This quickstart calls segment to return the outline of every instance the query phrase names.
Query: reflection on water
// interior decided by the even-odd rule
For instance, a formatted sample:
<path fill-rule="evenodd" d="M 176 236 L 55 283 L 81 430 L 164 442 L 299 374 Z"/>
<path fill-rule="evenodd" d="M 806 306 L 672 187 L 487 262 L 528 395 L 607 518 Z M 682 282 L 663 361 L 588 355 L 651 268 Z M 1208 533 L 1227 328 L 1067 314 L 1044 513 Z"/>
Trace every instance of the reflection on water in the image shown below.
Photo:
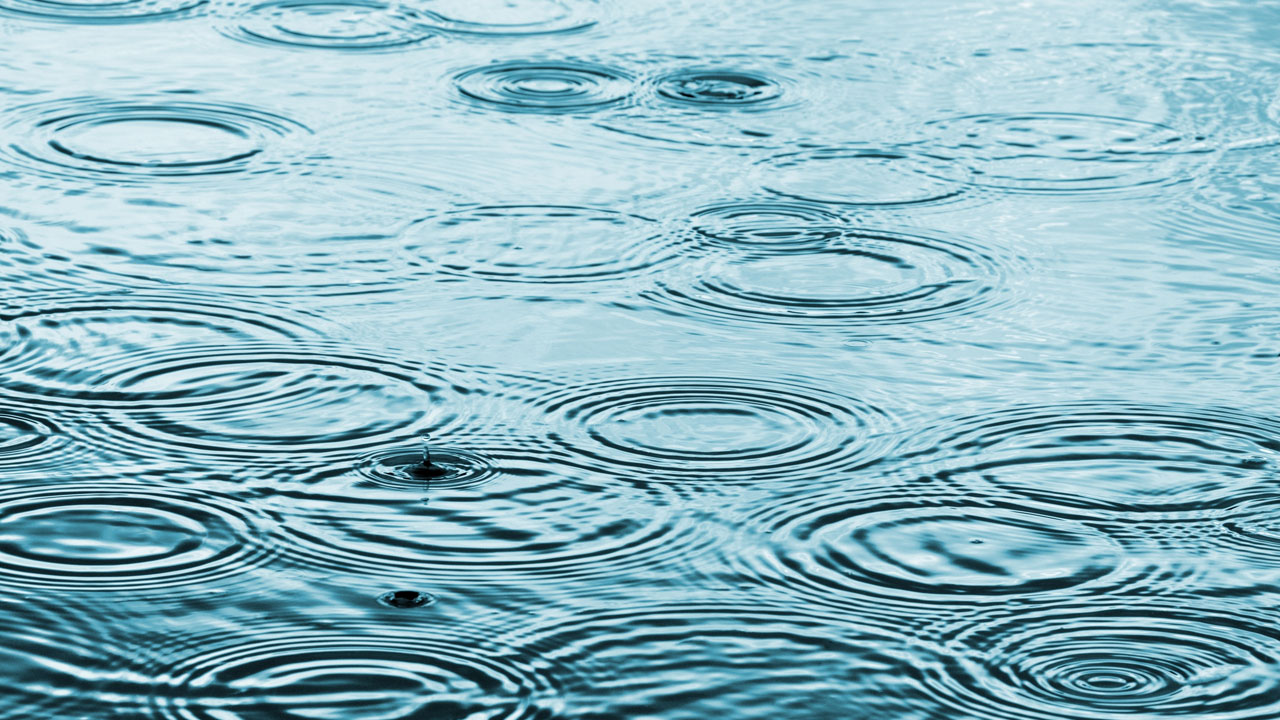
<path fill-rule="evenodd" d="M 1280 345 L 1279 50 L 1272 3 L 929 0 L 912 3 L 553 0 L 0 0 L 0 580 L 0 718 L 578 720 L 745 718 L 1206 718 L 1279 718 Z"/>

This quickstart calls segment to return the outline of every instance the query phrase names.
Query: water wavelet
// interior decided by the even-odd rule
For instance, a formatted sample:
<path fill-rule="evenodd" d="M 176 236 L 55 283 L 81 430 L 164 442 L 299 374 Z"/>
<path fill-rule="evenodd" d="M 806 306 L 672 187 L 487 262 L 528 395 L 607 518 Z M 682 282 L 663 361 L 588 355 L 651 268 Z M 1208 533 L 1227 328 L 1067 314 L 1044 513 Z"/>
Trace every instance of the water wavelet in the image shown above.
<path fill-rule="evenodd" d="M 327 323 L 314 316 L 251 300 L 189 292 L 128 292 L 100 293 L 64 291 L 12 297 L 0 304 L 0 386 L 38 403 L 94 405 L 114 397 L 108 380 L 122 369 L 136 368 L 144 359 L 192 345 L 226 348 L 243 341 L 289 341 L 318 336 Z"/>
<path fill-rule="evenodd" d="M 660 223 L 647 217 L 587 207 L 539 205 L 514 205 L 510 206 L 486 206 L 433 216 L 418 221 L 403 234 L 403 250 L 412 258 L 409 262 L 411 272 L 510 283 L 556 284 L 600 282 L 651 273 L 679 256 L 681 248 L 675 237 L 663 231 Z"/>
<path fill-rule="evenodd" d="M 311 130 L 288 118 L 244 105 L 212 102 L 180 101 L 160 95 L 127 100 L 83 97 L 18 106 L 7 113 L 2 125 L 14 138 L 0 149 L 0 154 L 7 162 L 34 173 L 66 179 L 118 183 L 149 183 L 169 181 L 227 181 L 226 175 L 279 173 L 288 161 L 275 150 L 293 136 L 309 134 Z"/>
<path fill-rule="evenodd" d="M 837 146 L 789 152 L 759 161 L 754 174 L 763 189 L 776 195 L 803 201 L 856 207 L 885 208 L 911 207 L 956 201 L 966 193 L 967 172 L 961 166 L 943 155 L 904 148 L 841 147 Z"/>
<path fill-rule="evenodd" d="M 638 483 L 687 483 L 736 484 L 768 481 L 819 482 L 834 473 L 851 471 L 877 461 L 890 445 L 893 422 L 885 411 L 866 401 L 788 380 L 766 381 L 744 377 L 661 376 L 615 379 L 568 386 L 535 400 L 536 405 L 551 416 L 550 438 L 558 447 L 563 461 L 609 477 L 622 477 Z"/>
<path fill-rule="evenodd" d="M 825 250 L 836 244 L 832 242 L 849 231 L 849 222 L 840 215 L 818 205 L 761 200 L 757 201 L 726 202 L 705 206 L 693 213 L 690 223 L 699 240 L 714 247 L 751 252 L 773 252 L 784 253 Z"/>
<path fill-rule="evenodd" d="M 867 603 L 901 612 L 935 612 L 973 605 L 1002 606 L 1012 598 L 1044 593 L 1090 594 L 1132 587 L 1149 578 L 1127 563 L 1127 548 L 1100 523 L 1091 523 L 1003 501 L 964 498 L 921 491 L 912 496 L 890 497 L 884 487 L 872 493 L 847 490 L 802 496 L 767 507 L 743 530 L 742 550 L 731 559 L 743 581 L 768 583 L 820 606 L 858 607 Z"/>
<path fill-rule="evenodd" d="M 729 324 L 756 325 L 763 323 L 811 328 L 852 330 L 954 319 L 992 310 L 993 306 L 1012 299 L 1004 284 L 1021 270 L 1022 260 L 961 237 L 868 228 L 847 229 L 832 237 L 834 230 L 827 220 L 814 225 L 804 221 L 771 227 L 767 236 L 782 240 L 776 245 L 789 250 L 794 241 L 795 253 L 767 249 L 736 255 L 711 254 L 658 277 L 658 288 L 642 295 L 661 311 Z M 766 245 L 751 238 L 752 245 Z"/>
<path fill-rule="evenodd" d="M 115 24 L 165 20 L 197 14 L 209 4 L 209 0 L 91 0 L 87 2 L 76 0 L 0 0 L 0 13 L 19 18 L 78 24 Z"/>
<path fill-rule="evenodd" d="M 762 73 L 711 68 L 703 69 L 690 68 L 669 73 L 654 81 L 655 92 L 658 97 L 670 102 L 707 109 L 733 109 L 749 107 L 753 110 L 777 100 L 783 96 L 782 84 Z"/>
<path fill-rule="evenodd" d="M 433 445 L 430 452 L 430 462 L 425 461 L 421 452 L 398 449 L 380 450 L 369 454 L 357 461 L 356 472 L 364 479 L 378 487 L 418 491 L 448 490 L 474 488 L 491 480 L 501 472 L 498 462 L 484 453 L 470 449 Z"/>
<path fill-rule="evenodd" d="M 233 39 L 260 44 L 308 49 L 327 49 L 351 51 L 399 51 L 433 37 L 433 31 L 420 24 L 418 15 L 402 4 L 377 0 L 275 0 L 250 7 L 228 22 L 220 30 Z"/>
<path fill-rule="evenodd" d="M 1106 193 L 1178 182 L 1188 178 L 1182 162 L 1193 156 L 1205 156 L 1215 149 L 1202 137 L 1189 135 L 1170 126 L 1124 118 L 1072 113 L 1031 112 L 1027 113 L 974 115 L 934 121 L 928 126 L 935 136 L 935 150 L 969 166 L 971 183 L 1004 191 L 1062 193 Z"/>
<path fill-rule="evenodd" d="M 1280 421 L 1245 411 L 1192 405 L 1125 403 L 1117 400 L 1051 405 L 1028 405 L 951 421 L 940 436 L 931 434 L 930 448 L 916 454 L 922 470 L 936 480 L 964 491 L 1020 497 L 1050 511 L 1084 520 L 1097 520 L 1141 514 L 1180 513 L 1226 507 L 1274 492 L 1280 460 Z"/>
<path fill-rule="evenodd" d="M 380 622 L 368 623 L 351 620 L 296 622 L 276 621 L 247 623 L 231 631 L 173 638 L 148 656 L 135 675 L 155 678 L 149 693 L 152 713 L 173 720 L 269 720 L 284 717 L 367 719 L 449 718 L 477 720 L 529 720 L 555 717 L 564 705 L 555 675 L 555 666 L 538 657 L 493 642 L 497 629 L 466 624 Z"/>
<path fill-rule="evenodd" d="M 113 677 L 123 658 L 135 654 L 121 642 L 120 623 L 108 620 L 99 603 L 87 604 L 83 593 L 19 593 L 3 587 L 0 591 L 0 668 L 0 715 L 9 720 L 47 720 L 51 718 L 105 718 L 119 713 L 125 698 L 103 680 Z"/>
<path fill-rule="evenodd" d="M 516 113 L 555 114 L 588 113 L 624 103 L 633 92 L 634 78 L 625 71 L 597 63 L 569 60 L 520 60 L 497 63 L 470 69 L 455 76 L 455 85 L 462 99 L 478 108 Z"/>
<path fill-rule="evenodd" d="M 431 28 L 456 33 L 485 36 L 517 36 L 563 34 L 585 30 L 597 24 L 601 9 L 597 0 L 429 0 L 421 5 L 422 22 Z"/>
<path fill-rule="evenodd" d="M 85 460 L 87 448 L 77 443 L 53 416 L 22 403 L 0 402 L 0 468 L 9 476 L 26 471 L 46 471 L 52 468 L 72 466 Z"/>
<path fill-rule="evenodd" d="M 517 473 L 508 470 L 479 486 L 451 488 L 421 484 L 415 489 L 384 486 L 362 487 L 358 493 L 329 484 L 283 493 L 273 501 L 280 507 L 289 556 L 303 566 L 329 577 L 444 585 L 469 588 L 538 587 L 543 594 L 569 590 L 577 584 L 639 572 L 650 578 L 679 574 L 725 538 L 723 528 L 685 507 L 676 493 L 663 487 L 644 492 L 627 487 L 595 488 L 556 473 L 540 462 Z"/>
<path fill-rule="evenodd" d="M 1226 607 L 1208 607 L 1198 602 L 1145 598 L 1143 602 L 1093 598 L 1076 604 L 1034 605 L 1003 612 L 996 616 L 957 623 L 943 634 L 939 651 L 947 656 L 925 665 L 925 686 L 949 711 L 980 718 L 1056 719 L 1065 717 L 1104 720 L 1120 717 L 1158 718 L 1183 715 L 1237 720 L 1272 717 L 1279 711 L 1280 685 L 1274 668 L 1280 659 L 1274 649 L 1280 639 L 1273 627 L 1251 612 L 1241 613 Z"/>
<path fill-rule="evenodd" d="M 0 584 L 24 590 L 36 589 L 127 593 L 131 599 L 202 594 L 221 584 L 243 581 L 252 569 L 266 564 L 275 556 L 274 542 L 267 539 L 268 518 L 232 498 L 192 488 L 166 488 L 99 483 L 76 482 L 0 490 Z"/>
<path fill-rule="evenodd" d="M 1280 359 L 1280 306 L 1265 302 L 1243 301 L 1199 301 L 1192 305 L 1164 315 L 1148 331 L 1147 342 L 1151 363 L 1167 366 L 1171 365 L 1184 372 L 1197 371 L 1219 378 L 1226 372 L 1256 372 L 1270 370 Z"/>
<path fill-rule="evenodd" d="M 465 373 L 459 369 L 402 361 L 353 348 L 350 344 L 245 342 L 233 347 L 195 345 L 135 356 L 129 366 L 116 365 L 104 373 L 107 390 L 77 399 L 94 398 L 114 411 L 100 430 L 104 442 L 118 444 L 130 452 L 189 458 L 196 455 L 228 463 L 265 456 L 297 456 L 301 462 L 316 462 L 330 456 L 344 456 L 384 444 L 387 437 L 419 433 L 429 428 L 446 432 L 465 425 L 462 396 L 466 394 L 452 379 Z"/>
<path fill-rule="evenodd" d="M 582 718 L 660 717 L 672 720 L 702 720 L 709 717 L 826 719 L 836 717 L 914 717 L 910 698 L 917 694 L 915 675 L 905 659 L 911 643 L 887 628 L 865 624 L 852 615 L 828 616 L 801 608 L 776 608 L 758 604 L 685 602 L 596 610 L 532 631 L 530 647 L 543 649 L 544 657 L 573 671 L 566 675 L 565 690 Z"/>

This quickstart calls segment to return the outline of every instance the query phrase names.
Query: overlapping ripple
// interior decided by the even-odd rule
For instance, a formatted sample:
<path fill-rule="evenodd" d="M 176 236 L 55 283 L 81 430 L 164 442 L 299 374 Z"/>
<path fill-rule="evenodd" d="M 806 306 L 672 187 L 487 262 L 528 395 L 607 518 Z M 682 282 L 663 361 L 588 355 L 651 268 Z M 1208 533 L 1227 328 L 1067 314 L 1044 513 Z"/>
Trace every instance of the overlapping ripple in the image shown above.
<path fill-rule="evenodd" d="M 585 492 L 582 484 L 550 473 L 544 468 L 486 478 L 483 485 L 445 482 L 442 488 L 425 481 L 415 488 L 407 484 L 362 487 L 357 495 L 337 490 L 323 495 L 320 488 L 283 494 L 277 499 L 292 560 L 331 577 L 350 578 L 352 582 L 368 582 L 370 578 L 408 582 L 428 581 L 472 588 L 537 585 L 547 597 L 573 587 L 571 582 L 603 579 L 638 571 L 653 577 L 679 573 L 725 537 L 722 529 L 695 513 L 684 510 L 676 493 L 659 487 L 643 492 L 625 487 Z"/>
<path fill-rule="evenodd" d="M 430 430 L 446 433 L 466 420 L 458 416 L 460 389 L 451 382 L 449 369 L 360 352 L 348 345 L 241 343 L 233 347 L 195 345 L 135 356 L 129 366 L 115 365 L 105 374 L 105 384 L 113 389 L 93 396 L 116 409 L 102 430 L 104 439 L 134 451 L 181 457 L 203 456 L 228 462 L 277 455 L 317 460 L 327 455 L 349 455 L 382 445 L 393 439 Z"/>
<path fill-rule="evenodd" d="M 138 370 L 150 357 L 202 345 L 216 353 L 242 341 L 290 341 L 317 335 L 323 324 L 317 317 L 243 299 L 236 301 L 195 293 L 116 292 L 103 294 L 58 292 L 11 297 L 0 308 L 0 386 L 35 403 L 90 406 L 129 400 L 128 393 L 112 383 L 115 376 Z"/>
<path fill-rule="evenodd" d="M 595 0 L 433 0 L 422 7 L 423 23 L 433 28 L 456 33 L 489 36 L 520 36 L 570 33 L 587 29 L 598 23 L 600 8 Z"/>
<path fill-rule="evenodd" d="M 452 718 L 474 720 L 520 720 L 553 717 L 563 706 L 552 665 L 542 659 L 492 642 L 493 629 L 463 625 L 343 621 L 292 624 L 277 620 L 213 634 L 182 637 L 166 644 L 155 666 L 144 668 L 145 675 L 157 679 L 148 699 L 156 716 L 176 720 L 264 720 L 287 717 L 324 718 Z"/>
<path fill-rule="evenodd" d="M 294 136 L 310 133 L 306 127 L 290 119 L 246 105 L 185 100 L 157 95 L 132 99 L 81 97 L 19 106 L 7 113 L 2 125 L 11 138 L 0 150 L 4 161 L 40 175 L 97 182 L 136 183 L 225 179 L 234 174 L 276 174 L 287 168 L 290 160 L 274 151 L 276 146 Z"/>
<path fill-rule="evenodd" d="M 848 232 L 848 222 L 841 215 L 819 205 L 765 200 L 748 201 L 724 202 L 706 206 L 693 213 L 690 225 L 700 241 L 717 247 L 754 252 L 776 252 L 781 253 L 824 250 L 832 246 L 832 241 Z"/>
<path fill-rule="evenodd" d="M 700 234 L 719 245 L 728 241 L 748 252 L 731 254 L 718 253 L 684 263 L 683 267 L 658 278 L 659 287 L 645 295 L 659 310 L 724 323 L 743 325 L 769 324 L 851 331 L 958 318 L 985 311 L 1012 297 L 1002 285 L 1024 265 L 1020 259 L 962 237 L 919 232 L 833 226 L 831 218 L 785 204 L 778 209 L 748 210 L 744 218 L 750 226 L 759 212 L 762 230 L 707 230 L 707 226 L 695 226 Z"/>
<path fill-rule="evenodd" d="M 934 610 L 972 604 L 1002 605 L 1011 598 L 1043 593 L 1097 593 L 1137 583 L 1143 576 L 1126 564 L 1126 548 L 1103 526 L 1005 502 L 930 495 L 920 488 L 917 494 L 886 498 L 882 493 L 869 495 L 852 490 L 800 498 L 766 508 L 744 531 L 742 548 L 733 560 L 745 580 L 768 582 L 819 605 L 859 606 L 872 597 L 879 606 L 910 607 Z"/>
<path fill-rule="evenodd" d="M 209 4 L 209 0 L 92 0 L 85 2 L 74 0 L 3 0 L 0 4 L 0 13 L 22 18 L 78 24 L 102 24 L 127 23 L 169 19 L 194 14 L 201 11 Z"/>
<path fill-rule="evenodd" d="M 664 717 L 674 720 L 699 720 L 710 717 L 823 719 L 837 717 L 915 717 L 906 699 L 916 691 L 903 652 L 910 645 L 900 636 L 849 617 L 835 618 L 800 610 L 784 610 L 761 605 L 700 603 L 654 604 L 591 612 L 534 631 L 533 647 L 542 648 L 547 657 L 572 670 L 565 688 L 576 716 L 594 718 Z"/>
<path fill-rule="evenodd" d="M 941 155 L 904 148 L 843 147 L 835 146 L 785 153 L 761 161 L 755 172 L 762 188 L 776 195 L 803 201 L 867 208 L 900 208 L 955 201 L 965 194 L 968 174 L 964 167 Z"/>
<path fill-rule="evenodd" d="M 267 563 L 278 549 L 267 538 L 267 518 L 236 499 L 194 489 L 77 482 L 0 490 L 0 584 L 22 590 L 42 589 L 67 591 L 122 592 L 133 598 L 205 593 L 218 584 L 245 578 L 247 571 Z"/>
<path fill-rule="evenodd" d="M 500 282 L 546 284 L 599 282 L 651 273 L 680 255 L 679 239 L 666 233 L 656 220 L 640 216 L 587 207 L 532 205 L 524 206 L 487 206 L 428 217 L 412 225 L 402 238 L 404 250 L 409 256 L 410 272 Z"/>
<path fill-rule="evenodd" d="M 10 472 L 71 465 L 84 459 L 84 448 L 77 445 L 55 418 L 24 403 L 0 402 L 0 469 Z"/>
<path fill-rule="evenodd" d="M 990 496 L 1017 497 L 1055 511 L 1085 519 L 1153 513 L 1174 513 L 1227 507 L 1251 498 L 1275 493 L 1275 471 L 1280 460 L 1280 423 L 1273 418 L 1233 409 L 1184 405 L 1153 405 L 1109 401 L 1018 407 L 950 422 L 942 436 L 931 436 L 934 448 L 920 454 L 929 475 L 968 492 L 981 492 Z"/>
<path fill-rule="evenodd" d="M 936 121 L 930 124 L 942 151 L 971 168 L 969 182 L 1006 191 L 1076 193 L 1098 193 L 1173 183 L 1187 178 L 1177 162 L 1190 156 L 1210 154 L 1212 148 L 1203 137 L 1188 136 L 1170 126 L 1122 118 L 1080 114 L 1040 113 L 974 115 Z"/>
<path fill-rule="evenodd" d="M 925 684 L 950 711 L 972 717 L 1031 719 L 1195 716 L 1233 719 L 1272 717 L 1278 710 L 1276 635 L 1273 626 L 1253 616 L 1197 603 L 1094 601 L 1073 605 L 1039 606 L 1009 612 L 987 621 L 958 626 L 946 636 L 945 652 L 953 657 L 926 669 Z"/>
<path fill-rule="evenodd" d="M 433 32 L 418 22 L 418 15 L 400 4 L 376 0 L 277 0 L 249 7 L 222 28 L 224 33 L 233 38 L 253 43 L 309 49 L 317 48 L 353 51 L 394 51 L 416 44 L 432 36 Z"/>
<path fill-rule="evenodd" d="M 466 70 L 455 77 L 455 87 L 463 100 L 481 109 L 520 113 L 553 114 L 570 114 L 594 112 L 625 102 L 633 91 L 634 79 L 627 71 L 596 63 L 571 60 L 519 60 L 496 63 Z"/>
<path fill-rule="evenodd" d="M 797 382 L 731 377 L 657 376 L 606 380 L 565 387 L 537 399 L 536 406 L 551 416 L 551 438 L 564 462 L 612 477 L 624 477 L 636 482 L 737 484 L 766 481 L 819 482 L 834 474 L 849 472 L 878 460 L 889 449 L 893 424 L 888 414 L 873 403 Z"/>

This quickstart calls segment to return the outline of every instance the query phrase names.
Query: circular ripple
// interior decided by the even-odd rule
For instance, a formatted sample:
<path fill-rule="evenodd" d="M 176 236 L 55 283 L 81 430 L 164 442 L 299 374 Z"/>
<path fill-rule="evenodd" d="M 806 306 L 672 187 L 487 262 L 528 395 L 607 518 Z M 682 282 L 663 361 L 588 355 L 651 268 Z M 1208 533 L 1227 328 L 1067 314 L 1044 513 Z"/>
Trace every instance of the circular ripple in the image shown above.
<path fill-rule="evenodd" d="M 548 114 L 589 112 L 620 104 L 628 99 L 633 90 L 634 79 L 623 71 L 594 63 L 563 61 L 513 61 L 470 69 L 456 76 L 455 83 L 463 98 L 481 107 L 519 113 L 541 113 Z"/>
<path fill-rule="evenodd" d="M 858 498 L 844 493 L 831 497 L 812 497 L 769 511 L 771 518 L 750 531 L 759 550 L 739 556 L 747 562 L 745 573 L 825 603 L 843 599 L 859 604 L 873 597 L 877 603 L 936 605 L 944 601 L 952 607 L 961 602 L 1004 603 L 1009 597 L 1074 588 L 1113 578 L 1123 565 L 1125 553 L 1120 543 L 1095 526 L 1042 512 L 1001 505 L 940 498 L 891 500 Z"/>
<path fill-rule="evenodd" d="M 852 206 L 883 207 L 911 206 L 947 202 L 964 194 L 965 173 L 960 167 L 943 157 L 893 149 L 867 149 L 832 147 L 779 155 L 762 161 L 758 169 L 761 183 L 767 192 L 804 201 Z"/>
<path fill-rule="evenodd" d="M 414 224 L 405 235 L 405 250 L 412 258 L 410 267 L 434 274 L 511 283 L 582 283 L 608 280 L 648 273 L 677 256 L 680 249 L 664 236 L 655 221 L 639 216 L 582 207 L 532 205 L 528 206 L 488 206 L 431 217 Z"/>
<path fill-rule="evenodd" d="M 172 595 L 183 587 L 203 594 L 212 584 L 241 576 L 251 567 L 263 564 L 271 556 L 257 526 L 257 520 L 245 512 L 240 503 L 199 491 L 79 483 L 0 491 L 0 583 L 21 589 L 44 588 L 77 591 L 91 590 Z"/>
<path fill-rule="evenodd" d="M 1169 126 L 1114 117 L 1059 113 L 973 115 L 934 122 L 930 124 L 944 147 L 971 168 L 971 183 L 1009 191 L 1066 193 L 1114 191 L 1150 185 L 1162 185 L 1182 179 L 1172 162 L 1191 154 L 1204 154 L 1211 150 L 1201 137 L 1190 137 Z"/>
<path fill-rule="evenodd" d="M 879 409 L 861 401 L 792 382 L 765 382 L 743 378 L 655 377 L 605 381 L 567 387 L 537 401 L 555 420 L 552 438 L 571 463 L 612 476 L 623 475 L 638 481 L 701 481 L 728 484 L 782 479 L 805 480 L 862 467 L 879 458 L 887 444 L 888 417 Z"/>
<path fill-rule="evenodd" d="M 846 221 L 840 216 L 818 206 L 796 203 L 761 201 L 747 201 L 712 205 L 702 208 L 693 214 L 692 226 L 699 239 L 712 246 L 757 252 L 777 252 L 781 253 L 827 249 L 833 246 L 833 241 L 847 233 Z"/>
<path fill-rule="evenodd" d="M 776 100 L 782 96 L 783 90 L 781 85 L 765 75 L 747 71 L 708 69 L 688 69 L 671 73 L 660 78 L 655 83 L 655 91 L 658 97 L 675 103 L 709 109 L 723 109 L 762 106 Z"/>
<path fill-rule="evenodd" d="M 422 12 L 424 22 L 434 28 L 458 33 L 507 36 L 564 33 L 583 30 L 596 24 L 597 3 L 593 0 L 434 0 Z"/>
<path fill-rule="evenodd" d="M 1022 407 L 960 421 L 946 436 L 931 443 L 935 449 L 921 453 L 935 460 L 927 465 L 934 476 L 972 492 L 978 489 L 1004 496 L 1014 495 L 1085 518 L 1098 519 L 1098 511 L 1117 513 L 1172 513 L 1231 506 L 1254 496 L 1274 492 L 1276 484 L 1274 469 L 1280 461 L 1280 421 L 1240 411 L 1181 405 L 1156 406 L 1103 402 Z"/>
<path fill-rule="evenodd" d="M 722 322 L 744 322 L 854 329 L 858 326 L 915 323 L 969 315 L 992 304 L 1006 295 L 1000 291 L 1004 277 L 1017 263 L 962 240 L 875 230 L 851 230 L 836 239 L 816 239 L 830 231 L 819 225 L 814 236 L 802 227 L 786 235 L 802 246 L 825 245 L 803 253 L 762 253 L 730 258 L 712 256 L 661 278 L 660 290 L 646 295 L 660 306 Z"/>
<path fill-rule="evenodd" d="M 545 468 L 494 480 L 484 486 L 482 502 L 473 489 L 431 489 L 408 495 L 401 489 L 366 488 L 356 495 L 338 490 L 327 496 L 312 491 L 278 499 L 292 558 L 330 577 L 335 575 L 367 581 L 373 576 L 387 583 L 462 583 L 469 586 L 507 587 L 616 577 L 620 573 L 641 572 L 652 578 L 663 572 L 677 573 L 723 538 L 713 524 L 680 510 L 680 499 L 667 490 L 576 488 Z"/>
<path fill-rule="evenodd" d="M 574 670 L 565 687 L 583 717 L 616 718 L 664 717 L 673 720 L 701 720 L 712 717 L 825 719 L 832 718 L 910 717 L 904 696 L 914 674 L 906 664 L 906 642 L 890 632 L 804 612 L 734 604 L 660 604 L 575 615 L 570 621 L 537 632 L 539 639 L 532 647 L 544 647 L 546 656 Z"/>
<path fill-rule="evenodd" d="M 562 706 L 545 662 L 490 643 L 480 630 L 434 628 L 416 625 L 336 623 L 313 629 L 282 624 L 252 626 L 253 636 L 242 632 L 183 640 L 183 647 L 167 648 L 168 654 L 187 653 L 171 667 L 146 669 L 145 674 L 158 678 L 150 700 L 161 717 L 184 720 L 265 720 L 279 718 L 378 718 L 453 718 L 473 720 L 511 720 L 552 717 Z"/>
<path fill-rule="evenodd" d="M 423 457 L 421 451 L 381 451 L 362 458 L 357 465 L 357 471 L 361 477 L 380 487 L 421 492 L 448 489 L 472 488 L 484 484 L 498 475 L 500 471 L 494 460 L 481 453 L 466 450 L 432 446 L 431 451 L 431 469 L 426 471 L 422 465 Z"/>
<path fill-rule="evenodd" d="M 74 464 L 83 453 L 77 452 L 73 442 L 53 419 L 29 408 L 0 405 L 0 469 L 16 471 L 58 465 Z"/>
<path fill-rule="evenodd" d="M 956 712 L 968 716 L 1038 719 L 1079 718 L 1111 719 L 1120 716 L 1163 717 L 1190 715 L 1225 719 L 1273 717 L 1279 709 L 1280 685 L 1274 669 L 1280 657 L 1274 650 L 1279 639 L 1273 628 L 1246 617 L 1192 607 L 1144 604 L 1131 606 L 1094 602 L 1088 605 L 1045 608 L 962 629 L 953 636 L 946 654 L 958 660 L 940 663 L 926 674 L 926 685 Z"/>
<path fill-rule="evenodd" d="M 433 31 L 419 24 L 415 15 L 400 6 L 372 0 L 282 0 L 257 5 L 247 10 L 223 31 L 232 38 L 261 44 L 357 51 L 393 50 L 417 43 L 431 36 Z"/>
<path fill-rule="evenodd" d="M 208 0 L 107 0 L 83 2 L 72 0 L 0 0 L 0 13 L 21 17 L 60 22 L 94 24 L 126 23 L 165 19 L 193 13 L 208 4 Z"/>
<path fill-rule="evenodd" d="M 385 444 L 387 439 L 432 430 L 448 435 L 458 416 L 446 400 L 454 400 L 457 392 L 433 369 L 357 353 L 344 346 L 308 346 L 247 343 L 232 348 L 191 346 L 175 351 L 135 357 L 129 366 L 116 366 L 105 382 L 116 390 L 105 395 L 120 410 L 105 430 L 128 448 L 185 456 L 197 453 L 228 459 L 292 454 L 310 461 L 332 453 L 344 454 Z"/>
<path fill-rule="evenodd" d="M 123 368 L 136 368 L 148 356 L 192 345 L 225 346 L 258 340 L 288 341 L 315 334 L 306 316 L 298 316 L 268 305 L 193 294 L 124 293 L 100 295 L 81 293 L 19 297 L 0 305 L 0 386 L 40 403 L 97 405 L 121 399 L 121 395 L 109 385 L 109 379 Z"/>
<path fill-rule="evenodd" d="M 232 174 L 273 172 L 281 161 L 273 159 L 272 146 L 291 135 L 310 131 L 291 120 L 249 107 L 229 104 L 175 102 L 160 98 L 131 101 L 118 101 L 84 97 L 17 107 L 3 125 L 14 138 L 3 150 L 9 161 L 41 173 L 73 178 L 133 182 L 219 178 Z"/>

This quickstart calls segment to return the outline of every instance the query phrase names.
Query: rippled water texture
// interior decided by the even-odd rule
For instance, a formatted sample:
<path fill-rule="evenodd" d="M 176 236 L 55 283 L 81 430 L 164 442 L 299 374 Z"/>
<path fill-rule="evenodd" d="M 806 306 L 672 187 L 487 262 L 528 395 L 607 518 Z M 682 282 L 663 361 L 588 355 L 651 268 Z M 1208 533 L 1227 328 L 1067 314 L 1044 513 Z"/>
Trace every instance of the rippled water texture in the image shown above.
<path fill-rule="evenodd" d="M 567 0 L 0 0 L 0 718 L 102 720 L 943 720 L 1280 719 L 1280 11 L 1267 1 L 921 0 L 910 2 Z"/>

